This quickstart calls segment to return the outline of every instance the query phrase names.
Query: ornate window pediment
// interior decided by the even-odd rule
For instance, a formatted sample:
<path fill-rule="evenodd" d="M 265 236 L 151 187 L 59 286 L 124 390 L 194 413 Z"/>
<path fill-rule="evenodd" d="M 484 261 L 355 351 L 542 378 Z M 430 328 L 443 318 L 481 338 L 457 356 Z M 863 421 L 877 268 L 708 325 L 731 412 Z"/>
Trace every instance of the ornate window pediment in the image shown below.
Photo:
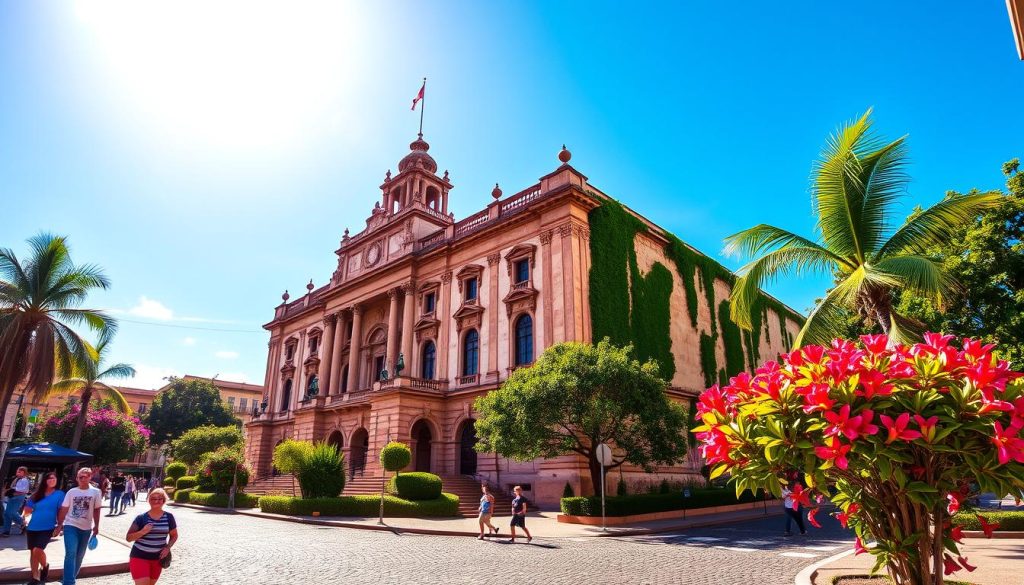
<path fill-rule="evenodd" d="M 531 276 L 534 268 L 535 268 L 536 246 L 532 244 L 519 244 L 511 249 L 504 257 L 506 261 L 507 270 L 510 277 L 514 277 L 514 268 L 517 262 L 521 260 L 528 260 Z"/>
<path fill-rule="evenodd" d="M 414 325 L 415 337 L 418 342 L 424 339 L 437 339 L 440 321 L 431 314 L 422 316 Z"/>
<path fill-rule="evenodd" d="M 536 300 L 539 292 L 527 283 L 524 286 L 518 287 L 513 286 L 512 290 L 502 299 L 506 308 L 507 316 L 510 317 L 514 314 L 522 312 L 533 312 L 536 308 Z"/>
<path fill-rule="evenodd" d="M 479 265 L 472 264 L 464 267 L 458 271 L 455 275 L 457 279 L 460 293 L 463 292 L 463 286 L 466 280 L 473 278 L 480 280 L 482 276 L 484 268 Z"/>
<path fill-rule="evenodd" d="M 456 330 L 460 331 L 466 328 L 479 328 L 482 323 L 482 316 L 485 310 L 478 304 L 475 303 L 471 304 L 465 304 L 452 315 L 456 322 Z"/>

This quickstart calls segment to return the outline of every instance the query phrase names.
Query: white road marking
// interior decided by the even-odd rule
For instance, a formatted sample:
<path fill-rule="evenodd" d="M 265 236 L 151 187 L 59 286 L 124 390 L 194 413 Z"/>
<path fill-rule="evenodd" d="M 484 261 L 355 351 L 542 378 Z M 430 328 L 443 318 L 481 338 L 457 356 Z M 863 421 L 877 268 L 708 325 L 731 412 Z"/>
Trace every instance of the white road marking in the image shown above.
<path fill-rule="evenodd" d="M 756 552 L 758 549 L 742 547 L 738 547 L 724 546 L 719 545 L 714 547 L 714 548 L 736 552 Z"/>
<path fill-rule="evenodd" d="M 811 553 L 791 552 L 780 553 L 784 557 L 805 558 L 815 558 L 821 555 Z"/>
<path fill-rule="evenodd" d="M 803 549 L 815 551 L 827 552 L 841 548 L 841 546 L 804 546 Z"/>

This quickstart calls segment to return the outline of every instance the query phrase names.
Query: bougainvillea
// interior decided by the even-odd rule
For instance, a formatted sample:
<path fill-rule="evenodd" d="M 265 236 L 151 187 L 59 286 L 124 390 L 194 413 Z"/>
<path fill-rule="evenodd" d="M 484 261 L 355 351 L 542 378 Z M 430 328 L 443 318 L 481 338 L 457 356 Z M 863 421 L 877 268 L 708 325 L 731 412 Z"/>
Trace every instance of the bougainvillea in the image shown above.
<path fill-rule="evenodd" d="M 817 505 L 830 495 L 841 524 L 856 530 L 858 551 L 876 555 L 875 572 L 884 566 L 893 580 L 900 585 L 940 585 L 944 575 L 975 568 L 958 552 L 959 535 L 948 521 L 966 499 L 981 491 L 1001 495 L 1021 493 L 1024 483 L 1024 386 L 1019 375 L 992 354 L 994 347 L 968 338 L 956 347 L 951 336 L 926 333 L 924 344 L 892 346 L 884 335 L 862 336 L 860 345 L 837 339 L 830 347 L 805 346 L 759 367 L 753 376 L 741 372 L 726 385 L 710 387 L 700 398 L 697 412 L 703 424 L 695 429 L 713 478 L 729 472 L 738 493 L 763 487 L 779 495 L 792 471 L 802 472 L 813 520 Z"/>
<path fill-rule="evenodd" d="M 124 415 L 106 403 L 95 405 L 86 412 L 86 420 L 79 446 L 79 450 L 94 456 L 94 463 L 98 465 L 110 464 L 130 459 L 138 455 L 146 448 L 151 432 L 137 417 Z M 42 440 L 64 446 L 70 445 L 80 408 L 80 404 L 72 404 L 56 412 L 42 424 Z"/>
<path fill-rule="evenodd" d="M 250 470 L 240 450 L 236 448 L 226 447 L 220 447 L 215 451 L 208 453 L 201 459 L 197 476 L 199 490 L 203 492 L 228 493 L 233 483 L 240 490 L 247 486 L 250 475 Z"/>

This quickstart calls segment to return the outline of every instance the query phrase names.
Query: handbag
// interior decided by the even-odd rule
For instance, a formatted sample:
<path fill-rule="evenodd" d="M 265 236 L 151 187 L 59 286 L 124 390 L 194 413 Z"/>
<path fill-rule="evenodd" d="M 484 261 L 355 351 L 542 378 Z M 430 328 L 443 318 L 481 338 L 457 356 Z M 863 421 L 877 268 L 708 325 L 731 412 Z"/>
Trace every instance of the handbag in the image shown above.
<path fill-rule="evenodd" d="M 172 555 L 170 550 L 168 550 L 168 554 L 160 560 L 161 567 L 165 569 L 168 568 L 171 564 L 172 559 Z"/>

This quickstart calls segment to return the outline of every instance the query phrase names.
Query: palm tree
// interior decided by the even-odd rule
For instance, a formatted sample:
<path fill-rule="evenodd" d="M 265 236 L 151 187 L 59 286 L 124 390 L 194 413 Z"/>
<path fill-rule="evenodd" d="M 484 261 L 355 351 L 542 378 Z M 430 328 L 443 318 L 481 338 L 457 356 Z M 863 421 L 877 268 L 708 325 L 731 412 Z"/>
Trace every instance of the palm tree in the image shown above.
<path fill-rule="evenodd" d="M 10 249 L 0 248 L 0 424 L 17 387 L 39 399 L 52 384 L 55 377 L 70 377 L 76 364 L 98 359 L 96 349 L 71 327 L 84 325 L 98 334 L 101 340 L 110 338 L 116 330 L 116 322 L 102 311 L 80 308 L 92 290 L 109 288 L 109 281 L 98 267 L 91 265 L 77 266 L 73 264 L 65 238 L 43 233 L 28 240 L 32 255 L 22 263 Z"/>
<path fill-rule="evenodd" d="M 72 449 L 78 448 L 87 417 L 88 409 L 94 394 L 111 401 L 114 408 L 125 414 L 131 414 L 130 406 L 124 396 L 115 388 L 105 383 L 104 378 L 129 378 L 135 375 L 134 367 L 120 362 L 104 369 L 103 362 L 110 338 L 99 341 L 95 348 L 98 358 L 82 364 L 76 364 L 76 377 L 65 378 L 53 384 L 44 397 L 67 395 L 80 392 L 80 407 L 70 447 Z"/>
<path fill-rule="evenodd" d="M 926 254 L 930 246 L 949 240 L 955 229 L 1001 201 L 998 192 L 949 197 L 912 217 L 900 226 L 893 228 L 894 203 L 905 192 L 908 178 L 904 171 L 908 161 L 904 137 L 888 143 L 871 131 L 870 109 L 861 118 L 840 128 L 828 141 L 814 169 L 812 196 L 817 219 L 816 230 L 820 237 L 812 240 L 764 223 L 726 238 L 726 252 L 759 257 L 742 268 L 731 295 L 731 317 L 739 326 L 750 329 L 759 286 L 779 275 L 825 272 L 834 275 L 836 285 L 815 306 L 795 340 L 794 346 L 827 343 L 841 331 L 847 311 L 855 311 L 868 321 L 875 321 L 893 342 L 906 342 L 915 337 L 913 321 L 893 311 L 893 293 L 903 289 L 941 304 L 946 297 L 957 292 L 959 285 L 943 270 L 940 262 Z"/>

